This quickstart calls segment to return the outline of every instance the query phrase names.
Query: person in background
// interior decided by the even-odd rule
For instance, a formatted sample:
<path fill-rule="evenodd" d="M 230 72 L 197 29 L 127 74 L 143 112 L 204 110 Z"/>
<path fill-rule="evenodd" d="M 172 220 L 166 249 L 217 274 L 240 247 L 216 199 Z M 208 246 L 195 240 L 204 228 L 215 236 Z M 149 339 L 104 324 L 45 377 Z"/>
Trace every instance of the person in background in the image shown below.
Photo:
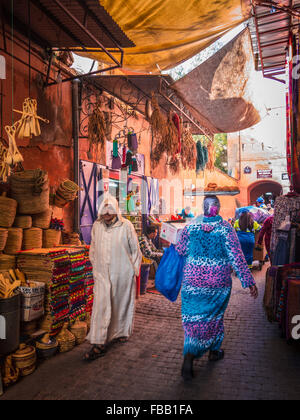
<path fill-rule="evenodd" d="M 242 250 L 246 259 L 249 268 L 252 268 L 253 260 L 253 253 L 255 245 L 255 233 L 259 231 L 261 227 L 257 222 L 253 220 L 253 216 L 248 210 L 244 210 L 240 215 L 239 219 L 235 221 L 234 227 L 237 232 L 238 237 L 241 245 Z"/>
<path fill-rule="evenodd" d="M 89 256 L 93 268 L 94 284 L 94 300 L 91 319 L 91 327 L 87 338 L 92 345 L 90 351 L 84 355 L 84 360 L 91 361 L 103 356 L 106 352 L 109 344 L 116 340 L 123 342 L 127 340 L 132 333 L 136 291 L 136 276 L 139 276 L 142 257 L 137 236 L 134 227 L 131 222 L 122 217 L 117 201 L 109 193 L 105 193 L 102 203 L 99 209 L 97 221 L 93 225 Z"/>
<path fill-rule="evenodd" d="M 272 207 L 271 203 L 268 203 L 267 205 L 267 209 L 270 215 L 274 214 L 274 209 Z"/>
<path fill-rule="evenodd" d="M 224 317 L 230 298 L 232 287 L 231 273 L 233 268 L 240 280 L 243 288 L 249 288 L 252 297 L 257 298 L 258 293 L 254 279 L 247 265 L 235 231 L 230 224 L 219 216 L 220 202 L 217 196 L 204 198 L 204 216 L 197 217 L 194 221 L 185 227 L 176 248 L 178 254 L 185 258 L 184 273 L 181 292 L 182 304 L 182 318 L 184 333 L 184 357 L 181 374 L 184 380 L 191 380 L 193 376 L 193 360 L 201 357 L 209 351 L 209 361 L 216 362 L 224 358 L 224 351 L 221 347 L 224 339 Z"/>
<path fill-rule="evenodd" d="M 264 209 L 267 209 L 267 206 L 265 205 L 265 201 L 263 197 L 258 197 L 258 199 L 256 201 L 256 207 Z"/>
<path fill-rule="evenodd" d="M 191 207 L 187 206 L 189 207 L 184 208 L 180 214 L 178 215 L 180 216 L 184 219 L 189 218 L 193 218 L 195 217 L 193 213 L 191 211 Z"/>
<path fill-rule="evenodd" d="M 139 237 L 139 243 L 142 254 L 146 259 L 149 259 L 153 261 L 156 270 L 158 266 L 163 255 L 163 252 L 158 250 L 155 246 L 153 242 L 157 235 L 157 227 L 155 226 L 148 226 L 146 230 L 146 234 Z"/>
<path fill-rule="evenodd" d="M 269 258 L 271 257 L 270 248 L 271 239 L 273 222 L 274 220 L 274 215 L 271 215 L 271 216 L 267 218 L 263 224 L 258 240 L 257 247 L 258 250 L 261 250 L 263 241 L 264 239 L 266 250 L 267 250 L 267 254 Z"/>

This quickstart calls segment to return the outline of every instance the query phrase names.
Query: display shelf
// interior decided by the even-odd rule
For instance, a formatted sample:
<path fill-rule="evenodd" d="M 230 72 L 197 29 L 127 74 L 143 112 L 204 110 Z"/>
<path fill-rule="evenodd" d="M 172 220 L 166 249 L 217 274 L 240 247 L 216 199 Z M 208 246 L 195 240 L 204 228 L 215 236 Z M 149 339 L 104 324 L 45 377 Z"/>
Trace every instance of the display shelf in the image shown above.
<path fill-rule="evenodd" d="M 200 196 L 234 196 L 240 194 L 240 191 L 193 191 L 192 193 L 188 192 L 184 193 L 184 196 L 193 196 L 191 197 Z"/>

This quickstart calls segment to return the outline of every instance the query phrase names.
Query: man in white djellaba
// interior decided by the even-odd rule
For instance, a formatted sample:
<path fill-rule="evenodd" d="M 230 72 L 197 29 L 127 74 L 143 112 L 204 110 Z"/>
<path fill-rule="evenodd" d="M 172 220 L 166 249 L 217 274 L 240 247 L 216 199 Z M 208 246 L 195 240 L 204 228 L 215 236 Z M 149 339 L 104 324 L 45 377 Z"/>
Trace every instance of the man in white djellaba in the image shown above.
<path fill-rule="evenodd" d="M 131 222 L 122 217 L 117 200 L 106 192 L 99 210 L 97 221 L 93 224 L 90 251 L 90 260 L 93 267 L 94 285 L 94 298 L 90 331 L 87 337 L 92 346 L 89 352 L 84 355 L 84 360 L 91 361 L 105 354 L 110 343 L 115 340 L 126 341 L 132 333 L 135 306 L 136 286 L 135 278 L 139 275 L 142 257 L 136 232 Z"/>

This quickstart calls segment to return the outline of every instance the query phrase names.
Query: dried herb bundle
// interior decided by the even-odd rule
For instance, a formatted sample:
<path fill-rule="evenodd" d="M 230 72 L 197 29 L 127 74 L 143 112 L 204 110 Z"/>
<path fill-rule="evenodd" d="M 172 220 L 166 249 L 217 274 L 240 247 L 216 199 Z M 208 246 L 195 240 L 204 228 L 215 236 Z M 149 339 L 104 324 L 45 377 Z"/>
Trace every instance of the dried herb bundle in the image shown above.
<path fill-rule="evenodd" d="M 88 130 L 89 134 L 89 139 L 90 145 L 95 144 L 101 143 L 101 145 L 104 145 L 104 143 L 106 136 L 107 131 L 106 120 L 104 114 L 101 110 L 99 104 L 97 104 L 92 114 L 90 115 L 89 120 Z"/>
<path fill-rule="evenodd" d="M 215 170 L 214 169 L 216 158 L 216 152 L 215 147 L 213 143 L 214 142 L 209 141 L 207 146 L 208 152 L 208 162 L 206 166 L 209 171 Z"/>
<path fill-rule="evenodd" d="M 150 119 L 150 124 L 152 128 L 154 135 L 160 137 L 158 138 L 163 138 L 165 134 L 166 130 L 167 121 L 164 115 L 161 111 L 155 95 L 153 93 L 151 103 L 153 111 L 151 116 Z"/>
<path fill-rule="evenodd" d="M 176 155 L 172 157 L 171 157 L 168 163 L 171 172 L 174 176 L 179 171 L 180 167 L 180 162 Z"/>
<path fill-rule="evenodd" d="M 183 169 L 195 169 L 196 167 L 196 159 L 197 155 L 196 144 L 193 138 L 192 134 L 189 129 L 185 129 L 182 136 L 181 153 L 181 161 Z"/>

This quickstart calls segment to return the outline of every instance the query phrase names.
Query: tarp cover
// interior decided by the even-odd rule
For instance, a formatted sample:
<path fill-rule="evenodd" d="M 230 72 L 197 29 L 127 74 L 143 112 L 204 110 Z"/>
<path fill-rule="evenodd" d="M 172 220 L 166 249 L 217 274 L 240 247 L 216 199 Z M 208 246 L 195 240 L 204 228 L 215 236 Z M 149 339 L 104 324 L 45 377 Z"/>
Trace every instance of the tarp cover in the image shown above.
<path fill-rule="evenodd" d="M 173 84 L 172 87 L 189 107 L 193 115 L 201 122 L 204 118 L 210 122 L 209 128 L 214 132 L 229 133 L 243 130 L 257 124 L 260 120 L 260 114 L 262 106 L 256 96 L 256 104 L 253 95 L 257 75 L 256 74 L 249 30 L 247 28 L 218 52 L 191 72 Z"/>
<path fill-rule="evenodd" d="M 124 68 L 135 71 L 159 73 L 158 65 L 161 70 L 165 70 L 171 68 L 195 55 L 248 18 L 250 13 L 250 0 L 125 0 L 99 0 L 100 3 L 112 17 L 137 47 L 132 48 L 125 48 Z M 107 60 L 104 54 L 88 53 L 90 57 L 103 61 Z"/>

